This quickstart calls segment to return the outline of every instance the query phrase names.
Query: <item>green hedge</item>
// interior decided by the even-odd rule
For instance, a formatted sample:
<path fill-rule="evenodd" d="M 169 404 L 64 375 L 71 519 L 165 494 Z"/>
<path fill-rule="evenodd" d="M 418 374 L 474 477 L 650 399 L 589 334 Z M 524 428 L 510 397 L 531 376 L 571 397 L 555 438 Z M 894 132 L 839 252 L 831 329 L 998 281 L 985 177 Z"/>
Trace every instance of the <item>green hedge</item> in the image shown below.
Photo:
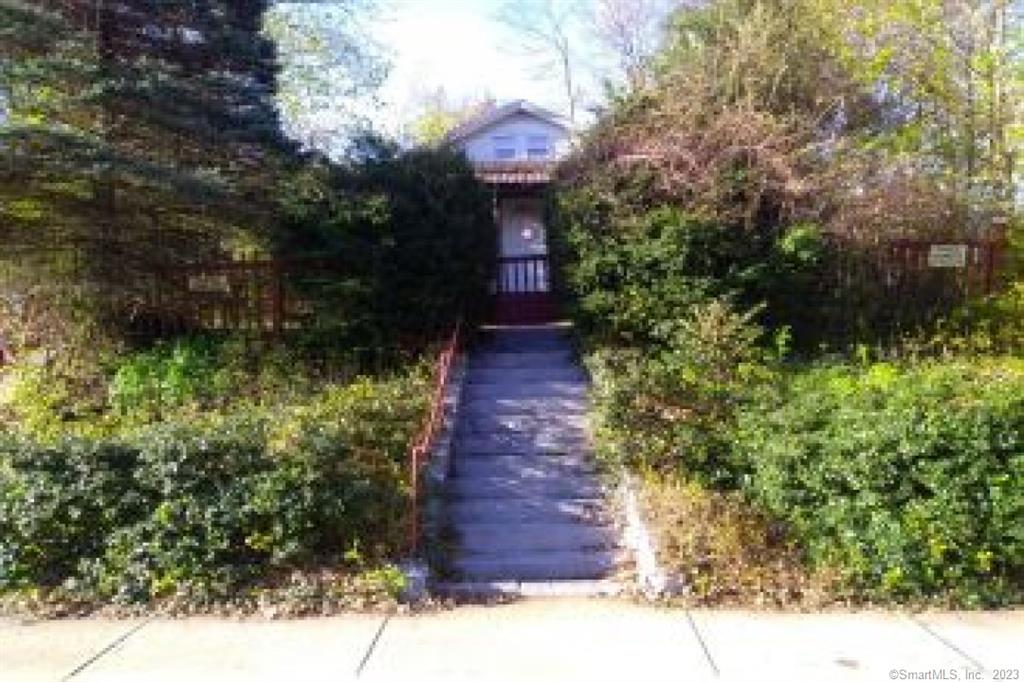
<path fill-rule="evenodd" d="M 37 587 L 64 587 L 119 602 L 141 602 L 174 593 L 219 598 L 280 568 L 377 562 L 398 556 L 407 525 L 406 446 L 425 412 L 426 374 L 418 369 L 406 376 L 328 389 L 302 404 L 237 412 L 196 424 L 171 421 L 112 439 L 65 439 L 47 444 L 11 435 L 0 441 L 0 591 Z"/>
<path fill-rule="evenodd" d="M 613 440 L 629 444 L 624 453 L 630 465 L 666 474 L 683 467 L 690 477 L 710 485 L 734 487 L 738 479 L 731 442 L 735 409 L 770 388 L 774 375 L 765 362 L 771 355 L 756 344 L 762 332 L 746 315 L 738 313 L 726 301 L 708 301 L 680 313 L 666 347 L 639 349 L 602 349 L 591 354 L 589 365 L 596 382 L 596 396 L 602 424 Z"/>
<path fill-rule="evenodd" d="M 780 522 L 803 551 L 811 567 L 838 578 L 844 590 L 863 599 L 933 601 L 969 606 L 1019 603 L 1024 597 L 1024 360 L 1009 358 L 868 364 L 833 361 L 807 366 L 788 366 L 741 355 L 738 346 L 717 335 L 724 363 L 718 365 L 699 352 L 701 335 L 691 331 L 691 349 L 654 353 L 602 351 L 592 355 L 601 439 L 634 466 L 693 481 L 713 490 L 739 491 L 756 511 Z M 734 371 L 714 376 L 731 362 Z"/>
<path fill-rule="evenodd" d="M 560 186 L 550 204 L 552 249 L 563 272 L 559 286 L 570 300 L 574 319 L 585 334 L 600 342 L 655 347 L 671 343 L 679 331 L 679 324 L 690 309 L 714 299 L 728 299 L 741 311 L 755 310 L 758 322 L 770 329 L 791 328 L 794 338 L 808 346 L 821 336 L 822 292 L 819 283 L 828 248 L 816 226 L 806 223 L 795 223 L 762 230 L 752 230 L 681 210 L 677 206 L 632 196 L 630 186 L 643 183 L 635 178 L 611 189 L 582 184 Z"/>
<path fill-rule="evenodd" d="M 795 374 L 777 399 L 750 407 L 740 413 L 734 440 L 748 498 L 793 526 L 815 565 L 839 567 L 850 583 L 868 594 L 886 597 L 946 597 L 963 604 L 996 604 L 1024 597 L 1024 363 L 1009 360 L 978 365 L 950 362 L 904 367 L 881 363 L 865 368 L 823 366 Z"/>
<path fill-rule="evenodd" d="M 417 149 L 402 151 L 391 143 L 375 138 L 356 140 L 358 151 L 346 164 L 310 163 L 290 181 L 283 195 L 280 214 L 272 236 L 275 250 L 282 254 L 315 253 L 326 256 L 340 268 L 331 276 L 294 277 L 302 296 L 313 304 L 318 322 L 333 343 L 384 345 L 437 336 L 461 313 L 474 321 L 486 311 L 488 286 L 494 270 L 496 246 L 491 193 L 476 178 L 472 166 L 463 154 L 449 149 Z"/>

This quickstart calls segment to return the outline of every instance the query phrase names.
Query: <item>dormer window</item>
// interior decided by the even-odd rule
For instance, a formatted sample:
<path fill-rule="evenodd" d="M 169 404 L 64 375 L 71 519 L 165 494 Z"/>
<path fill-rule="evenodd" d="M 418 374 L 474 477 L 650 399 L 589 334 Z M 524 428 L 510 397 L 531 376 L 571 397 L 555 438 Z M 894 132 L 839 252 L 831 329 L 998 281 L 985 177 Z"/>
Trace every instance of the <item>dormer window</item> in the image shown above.
<path fill-rule="evenodd" d="M 500 136 L 494 136 L 492 139 L 494 150 L 494 158 L 500 160 L 507 160 L 516 158 L 516 148 L 514 136 L 508 135 L 502 135 Z"/>
<path fill-rule="evenodd" d="M 530 135 L 527 140 L 527 158 L 532 159 L 542 159 L 547 158 L 551 155 L 549 139 L 547 135 Z"/>

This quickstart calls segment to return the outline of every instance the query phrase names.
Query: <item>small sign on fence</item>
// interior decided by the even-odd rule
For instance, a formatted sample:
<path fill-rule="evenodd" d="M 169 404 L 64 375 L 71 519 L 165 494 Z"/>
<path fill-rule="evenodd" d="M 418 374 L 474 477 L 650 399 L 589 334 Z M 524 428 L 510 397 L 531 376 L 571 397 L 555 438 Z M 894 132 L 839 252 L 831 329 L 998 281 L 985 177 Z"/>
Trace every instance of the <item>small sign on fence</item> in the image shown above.
<path fill-rule="evenodd" d="M 927 262 L 929 267 L 934 268 L 964 268 L 967 264 L 967 258 L 968 246 L 964 244 L 937 244 L 929 247 Z"/>
<path fill-rule="evenodd" d="M 200 274 L 188 276 L 188 287 L 189 291 L 197 293 L 230 293 L 231 289 L 229 280 L 226 274 Z"/>

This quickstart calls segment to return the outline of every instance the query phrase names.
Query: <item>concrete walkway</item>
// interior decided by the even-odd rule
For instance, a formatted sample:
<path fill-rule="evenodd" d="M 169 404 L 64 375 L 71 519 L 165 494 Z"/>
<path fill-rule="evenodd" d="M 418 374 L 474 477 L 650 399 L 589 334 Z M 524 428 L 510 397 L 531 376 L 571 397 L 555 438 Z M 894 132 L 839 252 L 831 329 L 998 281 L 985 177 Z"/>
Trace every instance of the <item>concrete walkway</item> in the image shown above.
<path fill-rule="evenodd" d="M 0 679 L 5 682 L 73 680 L 77 682 L 121 681 L 125 682 L 215 680 L 220 682 L 376 680 L 562 680 L 783 680 L 1024 679 L 1024 612 L 907 615 L 881 612 L 802 614 L 775 614 L 645 607 L 620 600 L 528 600 L 504 606 L 467 606 L 444 612 L 418 615 L 361 615 L 288 621 L 204 619 L 119 621 L 103 620 L 57 621 L 26 625 L 0 620 Z"/>
<path fill-rule="evenodd" d="M 441 587 L 442 591 L 489 591 L 497 585 L 542 582 L 550 592 L 580 591 L 581 581 L 593 581 L 593 590 L 614 590 L 614 584 L 600 585 L 626 562 L 618 530 L 605 510 L 605 493 L 596 474 L 586 424 L 588 378 L 573 353 L 567 328 L 554 326 L 488 328 L 471 356 L 457 422 L 452 475 L 447 492 L 447 522 L 457 538 L 457 552 L 451 567 L 460 580 Z"/>

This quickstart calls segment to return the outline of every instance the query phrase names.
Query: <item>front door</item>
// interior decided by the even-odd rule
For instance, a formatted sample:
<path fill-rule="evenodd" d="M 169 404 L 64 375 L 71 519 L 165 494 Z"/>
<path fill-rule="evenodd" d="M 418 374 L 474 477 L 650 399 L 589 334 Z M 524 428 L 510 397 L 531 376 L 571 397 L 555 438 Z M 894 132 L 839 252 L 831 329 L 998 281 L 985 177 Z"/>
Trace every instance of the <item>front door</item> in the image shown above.
<path fill-rule="evenodd" d="M 496 288 L 496 321 L 505 324 L 533 324 L 551 321 L 555 309 L 551 302 L 546 233 L 543 219 L 541 199 L 535 198 L 507 198 L 501 201 L 499 217 L 499 258 Z"/>
<path fill-rule="evenodd" d="M 542 207 L 539 199 L 524 199 L 507 199 L 502 202 L 501 214 L 500 253 L 501 257 L 520 257 L 547 254 L 546 237 L 542 217 Z"/>

